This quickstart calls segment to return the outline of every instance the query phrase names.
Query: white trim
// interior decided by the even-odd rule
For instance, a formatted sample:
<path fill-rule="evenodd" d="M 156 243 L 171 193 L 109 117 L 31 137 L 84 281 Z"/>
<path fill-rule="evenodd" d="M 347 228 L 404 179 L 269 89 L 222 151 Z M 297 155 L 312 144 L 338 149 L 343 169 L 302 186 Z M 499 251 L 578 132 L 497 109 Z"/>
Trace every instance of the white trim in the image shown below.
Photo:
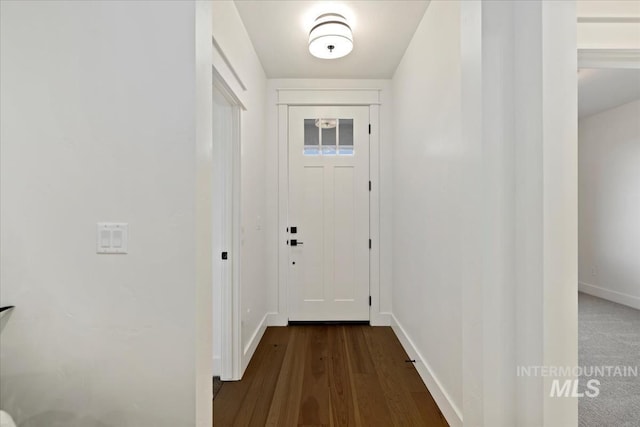
<path fill-rule="evenodd" d="M 289 91 L 296 92 L 317 92 L 338 91 L 354 93 L 357 92 L 380 92 L 381 88 L 369 87 L 356 88 L 352 87 L 324 87 L 320 88 L 316 87 L 285 87 L 283 88 L 276 88 L 276 91 L 281 92 L 285 92 Z"/>
<path fill-rule="evenodd" d="M 391 326 L 410 359 L 415 359 L 415 367 L 424 383 L 433 397 L 442 413 L 451 427 L 462 427 L 463 423 L 462 412 L 455 404 L 434 373 L 432 369 L 417 349 L 395 316 L 391 315 L 392 321 Z"/>
<path fill-rule="evenodd" d="M 371 129 L 369 137 L 369 177 L 371 184 L 371 190 L 369 193 L 369 236 L 372 243 L 369 252 L 369 293 L 371 300 L 371 305 L 369 308 L 369 314 L 370 324 L 378 326 L 380 307 L 380 192 L 380 105 L 371 105 L 369 109 L 369 122 L 371 125 Z"/>
<path fill-rule="evenodd" d="M 214 52 L 217 52 L 220 57 L 226 65 L 233 76 L 244 92 L 247 88 L 242 81 L 235 69 L 214 37 L 212 35 L 212 44 L 214 48 Z"/>
<path fill-rule="evenodd" d="M 228 189 L 223 189 L 223 204 L 231 204 L 231 218 L 228 218 L 228 213 L 223 210 L 223 228 L 231 222 L 231 236 L 223 236 L 223 246 L 228 247 L 229 257 L 228 263 L 222 265 L 222 312 L 221 319 L 222 351 L 220 357 L 220 377 L 224 380 L 240 380 L 243 371 L 242 366 L 240 315 L 240 205 L 241 196 L 240 192 L 241 166 L 240 162 L 241 120 L 241 111 L 244 107 L 235 93 L 218 69 L 214 65 L 213 70 L 213 86 L 218 89 L 233 108 L 232 139 L 220 148 L 223 161 L 221 164 L 224 183 L 231 183 L 231 194 L 227 194 Z M 231 156 L 231 164 L 226 161 Z"/>
<path fill-rule="evenodd" d="M 240 378 L 243 375 L 252 357 L 266 330 L 267 326 L 267 321 L 269 314 L 268 312 L 263 318 L 254 332 L 251 338 L 243 350 L 242 359 L 241 373 Z"/>
<path fill-rule="evenodd" d="M 640 17 L 618 16 L 613 16 L 609 17 L 577 17 L 577 23 L 587 23 L 610 24 L 635 24 L 640 23 Z"/>
<path fill-rule="evenodd" d="M 372 310 L 371 314 L 370 323 L 371 326 L 392 326 L 392 320 L 393 314 L 389 312 L 377 312 Z"/>
<path fill-rule="evenodd" d="M 241 328 L 241 261 L 241 208 L 241 116 L 239 107 L 235 109 L 236 117 L 233 141 L 231 148 L 232 152 L 231 178 L 232 184 L 232 237 L 230 257 L 232 272 L 232 279 L 233 299 L 228 302 L 232 308 L 232 328 L 230 332 L 233 334 L 232 344 L 234 353 L 233 360 L 234 365 L 233 374 L 233 379 L 241 379 L 244 369 L 242 366 L 241 345 L 242 341 Z"/>
<path fill-rule="evenodd" d="M 640 310 L 640 297 L 638 297 L 615 291 L 605 288 L 583 282 L 579 282 L 578 290 L 581 292 L 627 306 Z"/>
<path fill-rule="evenodd" d="M 611 68 L 636 69 L 640 69 L 640 49 L 578 49 L 578 68 Z"/>
<path fill-rule="evenodd" d="M 278 105 L 278 199 L 279 212 L 278 221 L 278 236 L 279 240 L 278 245 L 278 312 L 285 320 L 285 325 L 288 320 L 288 276 L 289 268 L 288 261 L 289 257 L 287 244 L 288 234 L 286 230 L 288 226 L 288 128 L 288 106 L 284 105 Z"/>
<path fill-rule="evenodd" d="M 288 324 L 288 320 L 287 316 L 276 312 L 269 312 L 271 313 L 267 313 L 267 326 L 270 327 L 276 327 L 287 326 Z"/>
<path fill-rule="evenodd" d="M 221 373 L 221 367 L 222 361 L 221 357 L 217 356 L 213 357 L 212 365 L 212 369 L 213 375 L 214 377 L 218 376 L 219 377 Z"/>
<path fill-rule="evenodd" d="M 225 78 L 219 70 L 214 66 L 213 69 L 213 81 L 214 85 L 222 92 L 230 103 L 236 105 L 244 111 L 246 111 L 246 108 L 242 102 L 237 96 L 233 90 L 227 82 Z"/>
<path fill-rule="evenodd" d="M 283 89 L 276 89 L 277 93 L 277 104 L 290 106 L 297 105 L 311 105 L 315 106 L 326 105 L 332 106 L 345 105 L 380 105 L 380 89 L 297 89 L 285 88 Z"/>
<path fill-rule="evenodd" d="M 288 166 L 288 114 L 289 106 L 304 105 L 323 105 L 338 106 L 342 105 L 369 106 L 370 122 L 372 129 L 370 137 L 370 162 L 376 167 L 370 169 L 370 178 L 372 182 L 372 190 L 370 196 L 370 232 L 377 232 L 377 238 L 372 234 L 372 244 L 370 262 L 370 294 L 373 299 L 369 319 L 373 326 L 387 326 L 391 324 L 390 313 L 379 313 L 380 279 L 380 222 L 380 177 L 379 172 L 380 134 L 379 130 L 380 124 L 379 110 L 381 89 L 355 88 L 312 88 L 308 89 L 276 88 L 278 116 L 278 226 L 278 313 L 269 313 L 269 326 L 283 326 L 288 324 L 289 312 L 288 277 L 289 267 L 288 263 L 289 257 L 287 244 L 288 234 L 286 230 L 288 226 Z M 372 271 L 376 274 L 375 290 Z"/>

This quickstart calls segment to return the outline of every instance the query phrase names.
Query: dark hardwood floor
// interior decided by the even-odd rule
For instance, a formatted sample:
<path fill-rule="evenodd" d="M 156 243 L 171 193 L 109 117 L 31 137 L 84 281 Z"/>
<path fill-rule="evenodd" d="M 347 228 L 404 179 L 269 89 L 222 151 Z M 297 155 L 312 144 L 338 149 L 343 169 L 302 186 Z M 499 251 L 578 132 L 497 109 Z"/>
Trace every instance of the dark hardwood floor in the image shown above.
<path fill-rule="evenodd" d="M 376 426 L 448 426 L 432 397 L 412 364 L 406 362 L 407 356 L 391 328 L 356 325 L 271 327 L 267 329 L 241 381 L 224 383 L 213 402 L 213 423 L 214 427 L 235 426 L 361 426 L 365 427 Z"/>

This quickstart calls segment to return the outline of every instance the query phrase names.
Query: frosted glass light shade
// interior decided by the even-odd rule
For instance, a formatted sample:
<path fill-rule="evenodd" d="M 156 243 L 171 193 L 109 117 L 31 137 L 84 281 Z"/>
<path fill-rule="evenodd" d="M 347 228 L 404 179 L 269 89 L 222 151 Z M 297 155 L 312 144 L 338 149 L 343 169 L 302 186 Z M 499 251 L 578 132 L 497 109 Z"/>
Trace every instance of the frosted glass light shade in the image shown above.
<path fill-rule="evenodd" d="M 315 122 L 315 126 L 324 129 L 335 128 L 337 125 L 337 120 L 335 119 L 316 119 Z"/>
<path fill-rule="evenodd" d="M 309 52 L 314 56 L 323 59 L 334 59 L 344 57 L 352 51 L 353 47 L 353 37 L 351 29 L 342 15 L 333 13 L 328 13 L 319 16 L 314 23 L 309 35 Z"/>

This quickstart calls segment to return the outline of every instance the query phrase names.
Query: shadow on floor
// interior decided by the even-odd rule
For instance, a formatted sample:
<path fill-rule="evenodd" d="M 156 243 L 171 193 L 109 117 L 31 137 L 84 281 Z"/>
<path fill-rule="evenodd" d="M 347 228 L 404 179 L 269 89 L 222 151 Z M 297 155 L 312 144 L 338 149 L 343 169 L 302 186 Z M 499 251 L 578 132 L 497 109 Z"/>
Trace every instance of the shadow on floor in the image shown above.
<path fill-rule="evenodd" d="M 223 383 L 222 382 L 220 379 L 220 377 L 213 377 L 213 399 L 214 399 L 221 388 Z"/>

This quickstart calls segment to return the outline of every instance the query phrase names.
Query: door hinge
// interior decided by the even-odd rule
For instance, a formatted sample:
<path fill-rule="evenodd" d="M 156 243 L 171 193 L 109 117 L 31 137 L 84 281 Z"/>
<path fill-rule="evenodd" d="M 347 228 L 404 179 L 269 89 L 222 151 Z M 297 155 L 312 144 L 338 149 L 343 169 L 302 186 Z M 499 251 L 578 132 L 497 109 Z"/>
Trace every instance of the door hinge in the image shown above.
<path fill-rule="evenodd" d="M 228 258 L 228 253 L 225 251 L 221 253 L 221 259 L 223 260 L 227 260 Z"/>
<path fill-rule="evenodd" d="M 373 248 L 372 247 L 372 241 L 373 240 L 369 239 L 369 249 Z"/>
<path fill-rule="evenodd" d="M 372 299 L 370 295 L 369 297 L 369 306 L 373 305 L 372 304 Z"/>
<path fill-rule="evenodd" d="M 369 191 L 373 190 L 372 189 L 372 184 L 370 180 L 369 182 Z"/>
<path fill-rule="evenodd" d="M 368 129 L 368 133 L 371 134 L 371 124 L 369 124 Z"/>

